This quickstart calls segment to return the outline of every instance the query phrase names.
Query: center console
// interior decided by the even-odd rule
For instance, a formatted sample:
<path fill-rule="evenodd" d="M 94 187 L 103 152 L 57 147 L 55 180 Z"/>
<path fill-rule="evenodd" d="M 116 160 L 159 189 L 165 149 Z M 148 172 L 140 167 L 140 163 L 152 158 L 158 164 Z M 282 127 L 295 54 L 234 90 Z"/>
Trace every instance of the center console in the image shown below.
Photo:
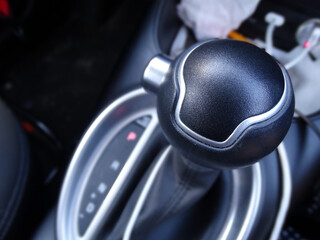
<path fill-rule="evenodd" d="M 87 132 L 75 153 L 65 179 L 60 199 L 57 218 L 57 227 L 58 239 L 90 239 L 94 238 L 121 239 L 126 224 L 132 212 L 132 208 L 135 204 L 150 172 L 153 167 L 157 152 L 161 154 L 161 149 L 165 149 L 168 144 L 160 132 L 156 108 L 156 97 L 146 92 L 142 88 L 131 92 L 120 98 L 100 114 Z M 201 204 L 193 206 L 189 206 L 180 213 L 169 217 L 170 221 L 158 223 L 153 227 L 155 232 L 151 233 L 149 227 L 142 227 L 143 239 L 173 239 L 178 235 L 183 238 L 190 239 L 200 237 L 194 229 L 208 227 L 205 234 L 209 240 L 214 236 L 226 239 L 245 238 L 252 234 L 253 229 L 261 234 L 267 234 L 269 229 L 273 226 L 279 203 L 281 180 L 281 168 L 278 162 L 276 153 L 272 153 L 251 167 L 224 171 L 219 174 L 213 187 L 203 187 L 207 182 L 198 185 L 197 193 L 205 188 L 208 192 L 202 195 Z M 148 199 L 145 208 L 153 208 L 167 203 L 158 199 L 164 196 Z M 197 224 L 188 231 L 183 231 L 182 221 L 188 222 L 197 217 Z M 166 182 L 174 178 L 172 173 L 164 172 Z M 173 190 L 178 187 L 166 186 L 166 192 Z M 202 171 L 202 178 L 207 181 L 206 174 Z M 149 225 L 157 221 L 149 219 Z M 161 214 L 157 213 L 156 217 L 160 218 Z M 180 197 L 187 193 L 181 193 Z M 207 175 L 216 174 L 211 172 Z"/>
<path fill-rule="evenodd" d="M 113 86 L 106 95 L 105 106 L 87 130 L 74 154 L 65 177 L 58 204 L 54 230 L 57 239 L 253 239 L 277 239 L 289 210 L 308 184 L 300 180 L 309 173 L 311 177 L 320 167 L 317 162 L 320 151 L 315 145 L 313 132 L 303 127 L 299 121 L 292 119 L 294 102 L 290 79 L 283 67 L 261 50 L 248 44 L 229 40 L 214 40 L 193 45 L 175 59 L 169 56 L 171 44 L 181 24 L 176 18 L 174 1 L 160 0 L 154 4 L 144 24 L 117 71 Z M 304 151 L 300 146 L 304 141 L 309 143 Z M 320 124 L 320 119 L 315 117 L 316 124 Z M 300 157 L 308 160 L 299 163 Z"/>
<path fill-rule="evenodd" d="M 277 236 L 283 223 L 285 214 L 288 209 L 288 193 L 280 191 L 282 184 L 290 184 L 282 189 L 291 189 L 290 181 L 284 182 L 288 177 L 288 160 L 283 147 L 283 152 L 279 151 L 279 160 L 273 151 L 283 139 L 290 125 L 293 114 L 293 93 L 289 77 L 284 69 L 269 56 L 261 50 L 248 44 L 230 40 L 213 40 L 200 43 L 190 48 L 172 63 L 163 57 L 156 57 L 151 60 L 144 73 L 144 87 L 157 93 L 157 97 L 140 89 L 132 91 L 116 100 L 99 115 L 85 134 L 72 160 L 65 178 L 58 207 L 57 224 L 58 239 L 132 239 L 177 239 L 246 239 L 258 236 Z M 197 218 L 197 225 L 186 231 L 182 230 L 194 223 Z M 237 106 L 237 102 L 247 103 Z M 235 57 L 241 53 L 241 58 Z"/>

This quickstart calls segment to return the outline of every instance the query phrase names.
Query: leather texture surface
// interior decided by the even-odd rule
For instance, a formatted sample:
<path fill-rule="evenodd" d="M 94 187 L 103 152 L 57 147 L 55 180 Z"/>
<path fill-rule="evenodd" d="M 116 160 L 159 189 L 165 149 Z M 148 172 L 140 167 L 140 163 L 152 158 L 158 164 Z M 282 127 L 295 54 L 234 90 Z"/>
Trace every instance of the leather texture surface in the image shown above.
<path fill-rule="evenodd" d="M 185 63 L 183 71 L 183 76 L 186 87 L 186 92 L 180 114 L 181 120 L 190 128 L 197 133 L 209 139 L 217 141 L 223 141 L 227 139 L 241 122 L 248 118 L 262 114 L 272 109 L 280 100 L 284 91 L 284 78 L 281 70 L 275 60 L 263 50 L 245 42 L 230 40 L 217 40 L 203 44 L 194 50 L 188 57 Z"/>
<path fill-rule="evenodd" d="M 149 231 L 168 222 L 175 217 L 182 214 L 187 213 L 207 194 L 209 190 L 212 190 L 212 186 L 220 173 L 219 171 L 203 167 L 186 160 L 176 151 L 172 151 L 168 156 L 160 170 L 155 181 L 144 206 L 135 225 L 135 229 L 133 233 L 133 239 L 144 239 Z M 121 239 L 124 229 L 133 209 L 152 167 L 151 167 L 137 187 L 134 193 L 128 202 L 116 226 L 107 239 Z M 191 219 L 187 218 L 182 220 L 185 224 Z M 215 210 L 216 212 L 223 211 L 223 208 Z M 160 152 L 157 158 L 161 156 Z M 225 190 L 229 188 L 226 186 Z M 154 162 L 158 160 L 156 158 Z"/>
<path fill-rule="evenodd" d="M 168 239 L 198 239 L 207 240 L 217 238 L 225 223 L 231 203 L 231 198 L 233 187 L 231 171 L 224 171 L 220 172 L 209 168 L 202 167 L 184 159 L 179 153 L 173 151 L 167 157 L 164 164 L 159 172 L 135 225 L 131 239 L 148 239 L 153 240 Z M 279 175 L 277 157 L 274 152 L 261 160 L 262 172 L 262 196 L 260 208 L 257 220 L 254 224 L 252 239 L 256 236 L 266 236 L 271 228 L 277 210 L 279 195 L 280 180 Z M 129 199 L 116 224 L 111 233 L 98 237 L 103 239 L 114 240 L 122 239 L 125 228 L 144 185 L 154 165 L 154 163 L 145 174 Z"/>
<path fill-rule="evenodd" d="M 158 94 L 157 108 L 160 124 L 166 137 L 171 144 L 182 152 L 187 159 L 197 159 L 197 163 L 208 167 L 224 169 L 228 169 L 246 166 L 254 163 L 265 156 L 271 153 L 279 144 L 285 136 L 291 124 L 294 108 L 294 97 L 292 87 L 288 82 L 288 91 L 283 106 L 274 114 L 263 121 L 250 125 L 232 142 L 224 146 L 214 146 L 201 141 L 190 135 L 178 125 L 175 119 L 175 112 L 177 104 L 179 92 L 179 88 L 176 79 L 177 72 L 179 68 L 179 59 L 173 62 L 172 71 L 168 74 L 166 79 L 160 87 Z M 210 128 L 206 126 L 212 121 L 223 121 L 221 116 L 205 118 L 199 115 L 199 119 L 198 124 L 209 132 Z M 200 101 L 197 108 L 201 109 Z M 193 118 L 198 116 L 196 113 Z"/>

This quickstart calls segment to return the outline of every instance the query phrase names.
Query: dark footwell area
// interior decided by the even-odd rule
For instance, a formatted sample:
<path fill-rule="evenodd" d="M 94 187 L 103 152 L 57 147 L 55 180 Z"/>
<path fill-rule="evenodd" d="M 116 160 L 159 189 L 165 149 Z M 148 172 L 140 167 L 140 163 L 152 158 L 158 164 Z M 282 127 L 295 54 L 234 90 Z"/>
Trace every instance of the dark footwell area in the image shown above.
<path fill-rule="evenodd" d="M 48 24 L 52 31 L 42 31 L 45 27 L 45 23 L 41 24 L 39 21 L 51 21 L 40 15 L 31 21 L 36 21 L 37 31 L 29 24 L 24 36 L 16 37 L 6 43 L 6 49 L 2 49 L 1 80 L 1 95 L 10 105 L 44 123 L 55 135 L 65 149 L 65 153 L 70 156 L 83 132 L 97 112 L 100 98 L 110 82 L 110 77 L 122 54 L 132 38 L 146 7 L 145 1 L 139 4 L 130 1 L 120 1 L 119 3 L 115 3 L 104 6 L 105 13 L 101 9 L 101 4 L 94 8 L 88 4 L 92 9 L 87 9 L 85 4 L 77 4 L 64 15 L 64 21 Z"/>
<path fill-rule="evenodd" d="M 134 35 L 148 6 L 148 1 L 134 1 L 126 0 L 113 2 L 97 1 L 70 1 L 63 4 L 52 1 L 27 1 L 28 8 L 21 12 L 21 5 L 17 4 L 17 9 L 12 8 L 12 18 L 1 22 L 0 43 L 0 96 L 12 109 L 27 132 L 31 149 L 31 168 L 25 199 L 21 207 L 21 216 L 17 221 L 21 231 L 9 233 L 9 238 L 21 239 L 32 235 L 39 223 L 56 202 L 60 188 L 61 180 L 64 174 L 68 163 L 81 137 L 95 115 L 100 111 L 99 107 L 106 91 L 111 83 L 113 72 Z"/>

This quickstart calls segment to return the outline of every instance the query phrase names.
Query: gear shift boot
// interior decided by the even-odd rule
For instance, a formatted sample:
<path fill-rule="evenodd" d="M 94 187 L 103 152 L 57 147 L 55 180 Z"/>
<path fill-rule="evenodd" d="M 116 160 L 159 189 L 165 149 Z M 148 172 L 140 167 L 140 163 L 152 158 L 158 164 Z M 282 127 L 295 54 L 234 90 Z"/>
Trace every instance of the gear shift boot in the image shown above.
<path fill-rule="evenodd" d="M 161 223 L 164 221 L 189 208 L 197 202 L 210 190 L 220 171 L 206 168 L 195 164 L 184 159 L 180 154 L 173 150 L 169 154 L 154 183 L 151 191 L 148 196 L 148 200 L 144 206 L 143 211 L 140 216 L 136 226 L 138 232 L 140 226 L 146 229 L 153 226 Z"/>

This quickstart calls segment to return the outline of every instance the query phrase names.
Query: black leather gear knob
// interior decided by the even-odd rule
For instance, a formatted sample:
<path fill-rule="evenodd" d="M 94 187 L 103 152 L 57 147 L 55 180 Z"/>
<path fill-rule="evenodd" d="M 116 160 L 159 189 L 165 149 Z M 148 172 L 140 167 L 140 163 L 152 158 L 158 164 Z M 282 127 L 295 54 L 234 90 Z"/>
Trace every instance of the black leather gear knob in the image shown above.
<path fill-rule="evenodd" d="M 285 136 L 290 126 L 294 110 L 294 97 L 290 79 L 285 69 L 269 55 L 257 47 L 248 43 L 232 40 L 211 40 L 196 44 L 188 49 L 173 62 L 166 60 L 162 61 L 163 65 L 159 68 L 160 64 L 152 60 L 145 71 L 144 84 L 148 89 L 156 89 L 158 96 L 158 113 L 160 124 L 169 142 L 181 152 L 185 157 L 198 164 L 213 168 L 233 168 L 245 166 L 253 163 L 271 152 L 278 146 Z"/>

